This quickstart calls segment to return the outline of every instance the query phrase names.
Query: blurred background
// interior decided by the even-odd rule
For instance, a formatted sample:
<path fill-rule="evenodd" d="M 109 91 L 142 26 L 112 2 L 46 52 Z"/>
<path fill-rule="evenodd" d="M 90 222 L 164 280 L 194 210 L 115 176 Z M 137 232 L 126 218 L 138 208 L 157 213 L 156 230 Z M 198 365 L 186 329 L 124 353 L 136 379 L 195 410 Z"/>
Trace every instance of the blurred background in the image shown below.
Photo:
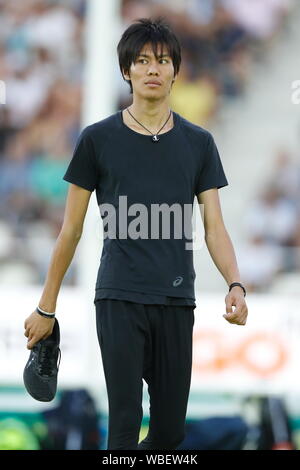
<path fill-rule="evenodd" d="M 197 307 L 195 311 L 193 375 L 187 418 L 187 433 L 181 449 L 300 449 L 300 383 L 298 371 L 300 321 L 300 107 L 292 102 L 292 83 L 299 78 L 300 3 L 292 0 L 114 0 L 107 6 L 103 0 L 29 0 L 25 2 L 0 0 L 0 80 L 1 84 L 0 115 L 0 289 L 2 313 L 0 323 L 0 449 L 105 449 L 107 434 L 107 404 L 100 352 L 96 337 L 92 299 L 101 249 L 99 213 L 93 193 L 83 237 L 64 279 L 58 302 L 62 356 L 57 398 L 50 404 L 36 402 L 24 391 L 22 372 L 28 356 L 23 330 L 24 320 L 34 309 L 41 295 L 54 245 L 62 225 L 68 183 L 62 179 L 72 155 L 77 137 L 82 127 L 128 106 L 133 98 L 119 71 L 116 47 L 122 33 L 136 18 L 164 15 L 181 41 L 183 58 L 179 76 L 171 91 L 171 108 L 182 116 L 213 133 L 230 186 L 219 191 L 225 224 L 233 242 L 242 279 L 247 289 L 248 323 L 243 329 L 227 324 L 222 317 L 227 286 L 204 246 L 194 253 Z M 144 386 L 144 413 L 141 438 L 147 433 L 148 397 Z M 104 104 L 101 94 L 111 97 Z"/>

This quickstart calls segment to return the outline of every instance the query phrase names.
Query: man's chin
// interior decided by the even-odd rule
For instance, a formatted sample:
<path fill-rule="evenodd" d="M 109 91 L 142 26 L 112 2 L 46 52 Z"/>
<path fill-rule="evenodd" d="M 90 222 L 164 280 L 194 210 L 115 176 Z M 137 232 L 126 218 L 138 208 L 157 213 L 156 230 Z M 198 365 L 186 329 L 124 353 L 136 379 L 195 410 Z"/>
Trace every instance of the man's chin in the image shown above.
<path fill-rule="evenodd" d="M 150 89 L 145 92 L 146 91 L 144 91 L 138 94 L 140 98 L 151 101 L 158 101 L 169 95 L 164 95 L 160 89 L 160 92 L 157 91 L 159 90 L 152 90 Z"/>

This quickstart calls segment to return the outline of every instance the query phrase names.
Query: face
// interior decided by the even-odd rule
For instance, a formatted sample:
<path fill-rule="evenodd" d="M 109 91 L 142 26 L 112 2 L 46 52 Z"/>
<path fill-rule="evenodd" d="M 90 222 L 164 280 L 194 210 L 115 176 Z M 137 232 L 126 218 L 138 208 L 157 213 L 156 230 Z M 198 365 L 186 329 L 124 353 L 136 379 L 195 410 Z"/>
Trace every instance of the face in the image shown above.
<path fill-rule="evenodd" d="M 132 63 L 128 74 L 124 74 L 124 77 L 131 80 L 133 89 L 133 93 L 149 99 L 157 99 L 166 96 L 170 93 L 172 82 L 175 81 L 173 64 L 172 59 L 168 54 L 165 45 L 162 51 L 158 46 L 158 58 L 156 58 L 152 49 L 151 44 L 146 44 L 141 50 L 139 55 L 134 63 Z"/>

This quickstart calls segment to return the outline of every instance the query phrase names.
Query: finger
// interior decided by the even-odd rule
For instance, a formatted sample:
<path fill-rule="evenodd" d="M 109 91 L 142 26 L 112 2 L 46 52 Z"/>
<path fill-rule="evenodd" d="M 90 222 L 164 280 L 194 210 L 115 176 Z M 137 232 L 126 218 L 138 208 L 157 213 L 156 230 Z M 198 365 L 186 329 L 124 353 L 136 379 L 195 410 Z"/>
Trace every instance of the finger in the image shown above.
<path fill-rule="evenodd" d="M 243 309 L 242 308 L 242 312 L 240 316 L 240 322 L 244 324 L 246 323 L 247 317 L 247 310 Z"/>
<path fill-rule="evenodd" d="M 242 316 L 238 318 L 236 322 L 236 323 L 240 325 L 244 325 L 245 323 L 245 318 Z"/>
<path fill-rule="evenodd" d="M 233 323 L 239 325 L 244 325 L 246 324 L 246 320 L 245 316 L 240 316 L 239 318 L 229 319 L 230 323 Z"/>
<path fill-rule="evenodd" d="M 27 345 L 27 349 L 32 349 L 32 348 L 34 345 L 36 341 L 35 338 L 35 336 L 31 334 L 31 336 L 30 334 L 28 340 Z"/>
<path fill-rule="evenodd" d="M 234 312 L 233 313 L 225 314 L 222 316 L 228 320 L 233 321 L 238 320 L 239 316 L 239 315 Z"/>
<path fill-rule="evenodd" d="M 239 309 L 235 309 L 235 311 L 231 313 L 225 315 L 228 317 L 233 318 L 234 318 L 238 319 L 241 315 L 241 311 Z"/>
<path fill-rule="evenodd" d="M 232 322 L 232 317 L 228 315 L 224 314 L 223 316 L 225 319 L 226 320 L 230 323 Z"/>
<path fill-rule="evenodd" d="M 29 341 L 31 337 L 32 338 L 36 333 L 33 327 L 28 327 L 25 332 L 24 335 L 29 338 Z"/>
<path fill-rule="evenodd" d="M 232 324 L 237 322 L 238 321 L 234 318 L 229 318 L 231 317 L 227 318 L 225 316 L 225 318 L 228 322 Z"/>
<path fill-rule="evenodd" d="M 233 323 L 241 324 L 245 324 L 247 317 L 247 306 L 243 302 L 239 304 L 236 305 L 234 311 L 232 308 L 232 304 L 228 302 L 226 304 L 226 312 L 223 316 L 228 322 Z"/>
<path fill-rule="evenodd" d="M 241 319 L 240 318 L 235 316 L 223 315 L 223 316 L 229 323 L 234 324 L 240 324 Z"/>
<path fill-rule="evenodd" d="M 229 314 L 240 314 L 244 306 L 244 304 L 238 301 L 239 302 L 234 302 L 232 299 L 229 303 L 229 301 L 226 302 L 226 313 Z"/>
<path fill-rule="evenodd" d="M 35 344 L 36 342 L 34 339 L 30 341 L 27 343 L 27 349 L 31 350 Z"/>
<path fill-rule="evenodd" d="M 232 304 L 230 303 L 226 303 L 226 313 L 234 313 Z"/>
<path fill-rule="evenodd" d="M 238 304 L 234 306 L 236 307 L 235 308 L 233 312 L 231 313 L 228 314 L 234 316 L 238 317 L 241 316 L 244 312 L 244 305 L 242 304 Z"/>

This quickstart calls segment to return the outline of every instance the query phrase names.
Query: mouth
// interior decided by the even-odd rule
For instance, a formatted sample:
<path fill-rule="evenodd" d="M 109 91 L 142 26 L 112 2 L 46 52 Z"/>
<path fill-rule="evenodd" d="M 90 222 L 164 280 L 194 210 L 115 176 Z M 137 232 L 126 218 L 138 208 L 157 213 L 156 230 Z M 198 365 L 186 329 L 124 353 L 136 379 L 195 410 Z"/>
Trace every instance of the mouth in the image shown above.
<path fill-rule="evenodd" d="M 159 87 L 161 84 L 159 82 L 155 81 L 151 81 L 144 83 L 148 86 L 153 87 Z"/>

